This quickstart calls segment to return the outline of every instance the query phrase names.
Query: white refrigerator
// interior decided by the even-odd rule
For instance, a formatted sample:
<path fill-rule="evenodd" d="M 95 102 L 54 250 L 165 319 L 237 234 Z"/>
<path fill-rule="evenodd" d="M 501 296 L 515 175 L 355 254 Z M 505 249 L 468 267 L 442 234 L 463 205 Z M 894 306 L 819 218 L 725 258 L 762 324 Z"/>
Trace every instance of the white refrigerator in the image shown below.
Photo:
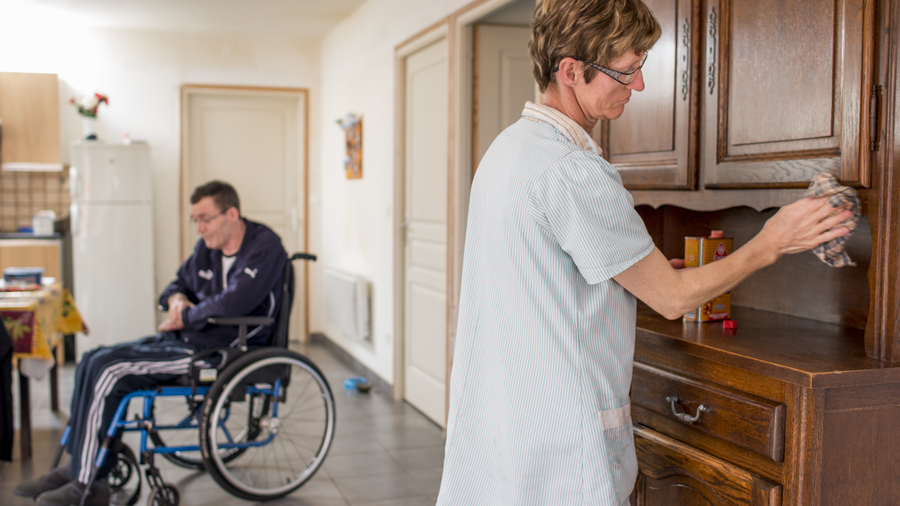
<path fill-rule="evenodd" d="M 108 345 L 131 340 L 155 333 L 156 307 L 154 260 L 152 180 L 149 145 L 109 145 L 97 142 L 81 142 L 73 145 L 70 172 L 71 207 L 70 212 L 72 240 L 74 294 L 77 307 L 89 329 L 89 336 L 78 334 L 76 356 L 79 360 L 82 353 L 99 345 Z"/>

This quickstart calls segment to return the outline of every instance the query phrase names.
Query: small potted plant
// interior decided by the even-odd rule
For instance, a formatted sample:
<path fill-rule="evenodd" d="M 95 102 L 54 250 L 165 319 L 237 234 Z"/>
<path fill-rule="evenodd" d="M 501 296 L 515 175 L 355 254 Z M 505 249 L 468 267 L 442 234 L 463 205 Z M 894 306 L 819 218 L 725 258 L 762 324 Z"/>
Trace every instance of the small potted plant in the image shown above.
<path fill-rule="evenodd" d="M 78 99 L 72 98 L 68 102 L 76 107 L 77 111 L 82 117 L 85 140 L 97 140 L 96 129 L 96 118 L 100 104 L 108 104 L 108 97 L 99 93 L 95 93 L 91 97 L 82 97 Z"/>

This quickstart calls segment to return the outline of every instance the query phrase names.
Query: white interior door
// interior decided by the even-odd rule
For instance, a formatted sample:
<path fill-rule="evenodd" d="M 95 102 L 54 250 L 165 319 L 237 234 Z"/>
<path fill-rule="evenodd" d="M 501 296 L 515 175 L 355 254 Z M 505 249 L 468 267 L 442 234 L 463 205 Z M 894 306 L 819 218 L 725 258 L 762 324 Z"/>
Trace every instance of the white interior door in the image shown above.
<path fill-rule="evenodd" d="M 527 47 L 530 35 L 530 28 L 526 27 L 479 24 L 475 26 L 475 104 L 473 132 L 473 168 L 477 166 L 490 145 L 501 131 L 511 125 L 520 118 L 526 101 L 535 101 L 535 86 L 532 70 L 532 63 Z"/>
<path fill-rule="evenodd" d="M 405 68 L 405 215 L 406 227 L 404 287 L 404 337 L 404 398 L 440 426 L 445 425 L 445 389 L 447 318 L 446 314 L 448 149 L 448 63 L 446 38 L 407 56 Z"/>
<path fill-rule="evenodd" d="M 305 221 L 301 195 L 305 195 L 305 145 L 306 105 L 304 92 L 281 92 L 254 90 L 189 88 L 186 92 L 184 193 L 186 201 L 195 187 L 215 179 L 231 183 L 238 192 L 243 217 L 267 225 L 279 235 L 287 252 L 305 251 Z M 306 340 L 307 327 L 305 270 L 300 262 L 295 267 L 295 293 L 290 337 Z M 183 255 L 185 259 L 190 255 L 198 238 L 194 227 L 184 225 Z M 189 206 L 186 202 L 184 220 L 188 218 Z"/>

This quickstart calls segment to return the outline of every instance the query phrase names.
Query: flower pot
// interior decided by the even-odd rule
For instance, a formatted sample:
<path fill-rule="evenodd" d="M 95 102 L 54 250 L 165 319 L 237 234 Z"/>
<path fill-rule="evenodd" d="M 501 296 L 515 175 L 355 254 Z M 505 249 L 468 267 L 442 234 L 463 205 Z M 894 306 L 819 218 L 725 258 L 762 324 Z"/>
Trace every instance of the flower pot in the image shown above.
<path fill-rule="evenodd" d="M 96 117 L 92 117 L 84 116 L 82 120 L 83 132 L 85 140 L 98 140 L 96 133 Z"/>

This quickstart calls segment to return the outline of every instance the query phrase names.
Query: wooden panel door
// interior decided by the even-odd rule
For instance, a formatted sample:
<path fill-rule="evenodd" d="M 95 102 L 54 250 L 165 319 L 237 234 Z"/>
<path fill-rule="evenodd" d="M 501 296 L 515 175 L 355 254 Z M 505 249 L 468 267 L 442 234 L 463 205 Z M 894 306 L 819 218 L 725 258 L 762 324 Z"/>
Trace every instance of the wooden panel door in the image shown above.
<path fill-rule="evenodd" d="M 228 182 L 236 188 L 240 199 L 242 216 L 266 225 L 278 234 L 287 253 L 306 251 L 305 206 L 301 204 L 305 189 L 307 103 L 306 90 L 226 87 L 184 86 L 183 91 L 184 108 L 183 187 L 185 202 L 195 187 L 215 179 Z M 306 268 L 298 265 L 295 269 L 295 289 L 291 320 L 290 337 L 306 342 L 308 335 Z M 191 255 L 198 239 L 195 226 L 183 226 L 182 259 Z M 190 208 L 186 202 L 182 210 L 182 223 L 186 223 Z"/>
<path fill-rule="evenodd" d="M 526 101 L 536 101 L 536 90 L 532 74 L 532 64 L 528 49 L 530 27 L 479 24 L 474 27 L 474 46 L 475 62 L 474 67 L 473 142 L 473 166 L 476 170 L 484 154 L 500 132 L 514 123 L 520 118 Z"/>
<path fill-rule="evenodd" d="M 405 74 L 405 218 L 406 225 L 404 282 L 404 398 L 442 428 L 446 420 L 445 405 L 446 401 L 447 271 L 447 239 L 448 145 L 447 141 L 448 107 L 448 46 L 445 38 L 406 57 Z"/>
<path fill-rule="evenodd" d="M 816 173 L 829 172 L 857 186 L 869 186 L 869 151 L 868 114 L 871 92 L 872 40 L 874 0 L 718 0 L 708 2 L 703 18 L 705 37 L 701 150 L 704 185 L 709 188 L 805 187 Z"/>
<path fill-rule="evenodd" d="M 640 469 L 634 496 L 636 506 L 781 506 L 782 487 L 750 472 L 644 427 L 635 426 L 635 442 Z"/>
<path fill-rule="evenodd" d="M 699 7 L 694 7 L 692 0 L 644 0 L 661 24 L 662 32 L 661 38 L 651 50 L 642 72 L 645 85 L 644 91 L 634 93 L 622 116 L 616 120 L 599 122 L 591 134 L 603 149 L 603 156 L 619 170 L 625 187 L 636 189 L 692 189 L 696 187 L 697 161 L 696 149 L 697 143 L 696 83 L 698 79 L 696 66 L 700 36 L 695 27 L 699 21 Z M 596 78 L 605 79 L 604 75 L 598 74 Z"/>

